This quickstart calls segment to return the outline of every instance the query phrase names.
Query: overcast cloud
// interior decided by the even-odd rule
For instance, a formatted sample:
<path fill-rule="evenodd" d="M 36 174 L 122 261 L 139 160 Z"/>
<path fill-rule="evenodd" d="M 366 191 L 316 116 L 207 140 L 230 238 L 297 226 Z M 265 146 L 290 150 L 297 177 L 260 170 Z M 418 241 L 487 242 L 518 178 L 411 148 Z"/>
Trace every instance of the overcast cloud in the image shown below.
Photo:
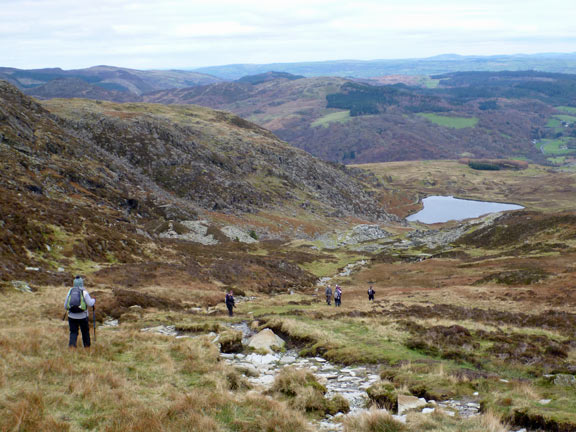
<path fill-rule="evenodd" d="M 0 4 L 0 65 L 23 68 L 60 67 L 67 69 L 103 64 L 146 69 L 188 68 L 235 63 L 261 63 L 349 59 L 415 58 L 448 53 L 479 55 L 576 51 L 576 10 L 572 0 L 434 0 L 360 1 L 314 0 L 267 1 L 261 0 L 167 0 L 2 0 Z"/>

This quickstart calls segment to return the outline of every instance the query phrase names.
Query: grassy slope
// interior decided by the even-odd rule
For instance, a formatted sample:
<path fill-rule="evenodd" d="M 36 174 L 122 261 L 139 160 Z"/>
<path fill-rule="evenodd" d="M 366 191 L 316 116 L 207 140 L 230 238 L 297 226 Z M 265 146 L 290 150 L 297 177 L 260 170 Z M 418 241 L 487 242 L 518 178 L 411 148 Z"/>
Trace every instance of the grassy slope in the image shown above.
<path fill-rule="evenodd" d="M 560 111 L 565 112 L 569 114 L 576 114 L 576 107 L 562 106 L 557 106 L 556 109 L 558 109 Z"/>
<path fill-rule="evenodd" d="M 400 189 L 412 194 L 415 199 L 430 195 L 452 195 L 457 197 L 502 202 L 512 202 L 523 205 L 530 209 L 550 212 L 573 209 L 572 195 L 576 178 L 574 173 L 556 171 L 550 168 L 531 164 L 528 169 L 520 171 L 503 170 L 495 172 L 473 170 L 457 161 L 446 160 L 444 161 L 421 161 L 355 165 L 373 171 L 391 189 Z"/>
<path fill-rule="evenodd" d="M 231 368 L 218 361 L 218 349 L 205 337 L 178 340 L 138 332 L 138 326 L 126 325 L 120 330 L 98 330 L 98 340 L 90 351 L 66 349 L 67 329 L 56 313 L 65 288 L 47 288 L 32 297 L 12 293 L 3 295 L 1 319 L 0 342 L 2 349 L 0 376 L 0 429 L 30 431 L 100 430 L 115 431 L 200 430 L 231 431 L 269 430 L 277 425 L 283 430 L 308 430 L 304 418 L 283 404 L 262 396 L 248 395 L 241 377 Z M 22 307 L 40 317 L 32 322 L 22 322 L 19 318 Z"/>
<path fill-rule="evenodd" d="M 411 262 L 401 259 L 376 259 L 369 267 L 340 281 L 344 289 L 343 308 L 328 307 L 314 289 L 299 294 L 269 297 L 256 293 L 257 300 L 239 305 L 235 321 L 256 319 L 288 336 L 303 354 L 320 355 L 344 364 L 372 362 L 382 367 L 383 377 L 392 381 L 397 391 L 440 397 L 476 398 L 500 416 L 512 419 L 516 413 L 527 412 L 533 422 L 537 415 L 561 423 L 576 424 L 576 396 L 571 387 L 549 385 L 541 376 L 564 363 L 575 365 L 576 351 L 570 343 L 574 336 L 561 320 L 550 320 L 548 310 L 571 312 L 576 304 L 573 261 L 576 257 L 573 226 L 547 222 L 547 216 L 531 215 L 504 224 L 490 235 L 503 233 L 498 242 L 485 242 L 483 236 L 453 249 L 454 256 Z M 45 430 L 181 430 L 192 423 L 201 430 L 306 430 L 301 415 L 283 403 L 248 393 L 241 376 L 217 361 L 217 354 L 208 337 L 180 340 L 140 333 L 138 328 L 161 324 L 175 324 L 180 327 L 223 331 L 217 324 L 229 323 L 222 304 L 191 314 L 186 311 L 145 308 L 142 313 L 126 312 L 117 330 L 100 330 L 92 353 L 66 351 L 67 328 L 61 320 L 61 303 L 66 287 L 44 285 L 36 294 L 0 293 L 0 429 Z M 573 175 L 554 173 L 532 165 L 527 171 L 489 173 L 472 171 L 452 161 L 427 163 L 398 163 L 370 167 L 392 188 L 400 184 L 413 193 L 448 193 L 460 187 L 464 196 L 484 196 L 508 201 L 512 195 L 531 208 L 545 208 L 551 215 L 569 206 L 573 196 Z M 299 264 L 320 275 L 329 273 L 360 257 L 341 251 L 324 253 L 297 243 L 277 249 L 253 248 L 254 256 L 277 254 L 311 254 Z M 489 428 L 484 417 L 473 424 L 457 419 L 409 417 L 410 430 L 480 431 L 503 429 L 495 419 Z M 506 285 L 502 283 L 472 284 L 488 274 L 539 267 L 553 275 L 537 284 Z M 172 273 L 135 287 L 149 294 L 186 300 L 192 286 Z M 100 312 L 116 281 L 104 274 L 88 278 L 88 286 L 97 292 Z M 470 332 L 463 342 L 442 338 L 443 329 L 457 325 Z M 542 228 L 526 238 L 515 239 L 513 228 L 530 229 L 533 223 Z M 519 353 L 536 349 L 543 360 L 528 365 Z M 365 291 L 369 282 L 376 286 L 376 303 L 367 303 Z M 34 319 L 23 323 L 19 316 L 25 308 Z M 79 375 L 86 377 L 86 385 L 76 383 Z M 407 250 L 403 255 L 418 254 L 423 250 Z M 528 313 L 539 318 L 532 322 L 524 315 Z M 539 403 L 540 399 L 552 399 L 549 405 Z M 538 193 L 548 183 L 550 188 Z"/>
<path fill-rule="evenodd" d="M 334 122 L 343 123 L 347 122 L 350 118 L 350 111 L 341 111 L 333 113 L 327 114 L 311 123 L 312 127 L 320 126 L 327 127 L 329 124 Z"/>
<path fill-rule="evenodd" d="M 475 127 L 479 121 L 478 118 L 458 117 L 444 116 L 431 113 L 423 113 L 418 115 L 427 119 L 432 122 L 441 126 L 458 129 L 469 128 Z"/>

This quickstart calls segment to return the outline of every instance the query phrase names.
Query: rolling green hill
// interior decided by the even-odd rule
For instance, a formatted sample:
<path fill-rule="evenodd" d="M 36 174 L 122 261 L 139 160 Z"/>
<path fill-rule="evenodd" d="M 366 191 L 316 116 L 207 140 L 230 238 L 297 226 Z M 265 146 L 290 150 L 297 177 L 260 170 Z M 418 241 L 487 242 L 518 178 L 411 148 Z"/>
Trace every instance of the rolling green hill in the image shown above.
<path fill-rule="evenodd" d="M 246 80 L 185 89 L 161 91 L 144 95 L 146 102 L 198 104 L 231 111 L 271 130 L 290 143 L 324 159 L 346 163 L 362 163 L 384 161 L 453 158 L 468 156 L 483 158 L 522 158 L 541 162 L 558 155 L 537 144 L 543 139 L 563 139 L 570 143 L 576 135 L 570 112 L 576 96 L 576 75 L 529 72 L 462 72 L 432 76 L 435 86 L 429 86 L 425 80 L 391 78 L 387 79 L 355 81 L 350 79 L 318 77 L 294 79 L 280 78 L 251 84 Z M 563 154 L 569 156 L 574 153 L 568 148 Z"/>

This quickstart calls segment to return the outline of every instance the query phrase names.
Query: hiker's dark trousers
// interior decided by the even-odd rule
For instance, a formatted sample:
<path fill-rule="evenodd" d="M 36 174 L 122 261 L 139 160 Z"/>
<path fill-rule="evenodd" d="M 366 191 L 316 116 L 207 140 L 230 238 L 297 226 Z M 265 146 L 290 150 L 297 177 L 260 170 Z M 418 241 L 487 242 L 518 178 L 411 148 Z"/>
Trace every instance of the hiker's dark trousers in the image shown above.
<path fill-rule="evenodd" d="M 228 310 L 229 316 L 233 316 L 233 311 L 234 305 L 230 303 L 226 303 L 227 308 Z"/>
<path fill-rule="evenodd" d="M 374 294 L 369 294 L 368 297 L 369 297 L 369 301 L 373 301 L 374 299 Z"/>
<path fill-rule="evenodd" d="M 326 296 L 326 301 L 327 305 L 331 305 L 331 296 Z"/>
<path fill-rule="evenodd" d="M 77 347 L 78 330 L 81 329 L 83 346 L 86 347 L 90 347 L 90 329 L 88 319 L 89 318 L 79 319 L 68 318 L 70 333 L 69 343 L 69 347 Z"/>

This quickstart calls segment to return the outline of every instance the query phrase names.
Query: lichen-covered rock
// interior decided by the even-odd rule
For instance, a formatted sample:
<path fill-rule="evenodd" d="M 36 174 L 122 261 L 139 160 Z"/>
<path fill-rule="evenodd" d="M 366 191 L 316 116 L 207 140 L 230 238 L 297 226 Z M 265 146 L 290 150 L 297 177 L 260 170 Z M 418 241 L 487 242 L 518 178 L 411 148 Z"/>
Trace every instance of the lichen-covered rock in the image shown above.
<path fill-rule="evenodd" d="M 33 291 L 27 282 L 23 281 L 12 281 L 11 283 L 14 289 L 20 292 L 25 293 L 32 293 Z"/>
<path fill-rule="evenodd" d="M 562 386 L 576 386 L 576 377 L 573 375 L 563 374 L 559 374 L 557 375 L 556 375 L 553 381 L 555 385 Z"/>
<path fill-rule="evenodd" d="M 226 236 L 231 240 L 249 244 L 256 243 L 259 241 L 254 238 L 240 228 L 233 226 L 226 226 L 221 229 L 222 233 Z"/>

